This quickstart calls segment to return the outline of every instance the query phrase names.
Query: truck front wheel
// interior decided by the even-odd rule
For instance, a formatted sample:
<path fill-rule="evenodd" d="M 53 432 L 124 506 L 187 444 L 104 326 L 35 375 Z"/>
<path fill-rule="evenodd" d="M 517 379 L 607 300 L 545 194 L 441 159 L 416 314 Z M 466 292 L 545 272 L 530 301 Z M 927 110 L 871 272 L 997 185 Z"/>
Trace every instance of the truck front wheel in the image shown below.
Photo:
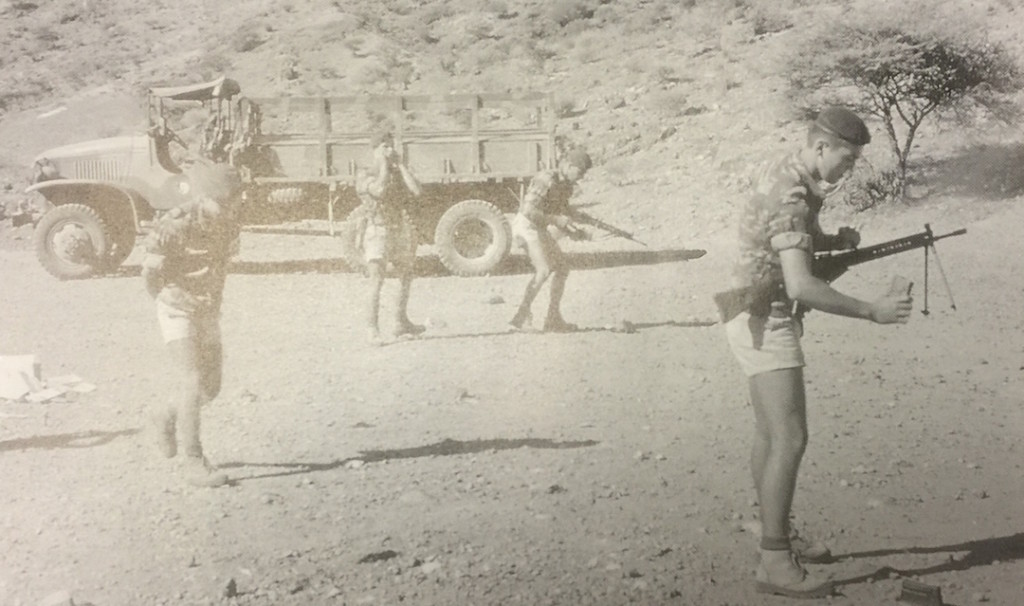
<path fill-rule="evenodd" d="M 37 257 L 44 268 L 52 275 L 60 279 L 74 279 L 87 277 L 106 268 L 109 262 L 108 255 L 111 248 L 110 234 L 106 224 L 95 210 L 82 204 L 70 204 L 54 207 L 41 218 L 33 234 L 34 246 Z"/>
<path fill-rule="evenodd" d="M 494 204 L 481 200 L 465 200 L 453 206 L 443 214 L 435 229 L 434 244 L 439 260 L 451 273 L 462 276 L 480 276 L 492 272 L 509 253 L 512 241 L 511 228 L 503 213 Z"/>

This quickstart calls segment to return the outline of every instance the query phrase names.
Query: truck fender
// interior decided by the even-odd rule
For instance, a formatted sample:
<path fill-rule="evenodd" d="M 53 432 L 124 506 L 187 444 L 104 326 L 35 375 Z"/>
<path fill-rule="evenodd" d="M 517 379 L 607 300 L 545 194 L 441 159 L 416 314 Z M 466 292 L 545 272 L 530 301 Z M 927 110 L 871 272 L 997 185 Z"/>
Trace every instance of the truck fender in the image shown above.
<path fill-rule="evenodd" d="M 25 189 L 26 193 L 38 193 L 45 198 L 50 205 L 55 206 L 76 203 L 91 207 L 109 220 L 130 219 L 134 228 L 139 229 L 140 220 L 148 217 L 140 216 L 139 207 L 143 197 L 137 192 L 114 183 L 75 179 L 55 179 L 34 184 Z M 126 210 L 129 213 L 126 218 L 123 214 Z"/>

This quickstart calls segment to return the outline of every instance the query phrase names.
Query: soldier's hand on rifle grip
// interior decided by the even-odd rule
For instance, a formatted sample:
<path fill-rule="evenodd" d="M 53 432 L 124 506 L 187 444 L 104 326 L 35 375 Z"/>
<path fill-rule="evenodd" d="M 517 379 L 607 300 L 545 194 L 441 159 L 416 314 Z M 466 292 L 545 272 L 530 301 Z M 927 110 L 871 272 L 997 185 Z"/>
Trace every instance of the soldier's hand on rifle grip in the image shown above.
<path fill-rule="evenodd" d="M 568 216 L 564 215 L 552 215 L 549 220 L 550 223 L 561 229 L 566 230 L 569 226 L 571 222 Z"/>
<path fill-rule="evenodd" d="M 913 283 L 902 277 L 896 276 L 893 281 L 887 294 L 872 303 L 871 320 L 879 324 L 908 323 L 913 305 L 913 299 L 910 293 Z"/>

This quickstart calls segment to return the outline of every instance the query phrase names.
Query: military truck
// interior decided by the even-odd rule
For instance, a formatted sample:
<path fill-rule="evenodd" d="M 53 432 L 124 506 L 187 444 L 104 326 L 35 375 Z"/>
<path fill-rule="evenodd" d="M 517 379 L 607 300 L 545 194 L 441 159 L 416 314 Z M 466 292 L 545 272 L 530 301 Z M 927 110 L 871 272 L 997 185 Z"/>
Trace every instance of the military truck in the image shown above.
<path fill-rule="evenodd" d="M 354 188 L 357 171 L 372 166 L 371 136 L 382 128 L 392 131 L 397 149 L 425 187 L 410 210 L 422 241 L 432 244 L 439 259 L 450 272 L 468 277 L 492 272 L 510 252 L 512 237 L 507 215 L 514 212 L 530 178 L 538 171 L 554 166 L 556 153 L 553 104 L 551 94 L 464 94 L 246 98 L 235 81 L 223 77 L 199 85 L 152 88 L 148 90 L 146 131 L 135 135 L 91 141 L 48 150 L 37 157 L 29 190 L 42 196 L 42 214 L 35 229 L 34 244 L 41 265 L 58 279 L 78 278 L 114 270 L 129 256 L 138 235 L 143 234 L 158 215 L 184 202 L 190 187 L 181 165 L 195 155 L 238 166 L 246 186 L 240 213 L 244 231 L 343 236 L 348 233 L 346 218 L 360 207 Z M 172 123 L 202 110 L 204 117 L 187 143 Z M 568 200 L 571 190 L 554 193 Z"/>

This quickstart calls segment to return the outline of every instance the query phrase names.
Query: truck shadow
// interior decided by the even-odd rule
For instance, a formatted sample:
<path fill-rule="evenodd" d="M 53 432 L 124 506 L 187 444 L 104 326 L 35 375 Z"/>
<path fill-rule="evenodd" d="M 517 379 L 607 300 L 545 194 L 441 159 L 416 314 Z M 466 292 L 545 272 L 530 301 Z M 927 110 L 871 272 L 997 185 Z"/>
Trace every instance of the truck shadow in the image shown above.
<path fill-rule="evenodd" d="M 242 477 L 232 478 L 232 482 L 240 482 L 258 479 L 286 476 L 331 470 L 348 466 L 356 463 L 360 465 L 395 460 L 442 456 L 460 455 L 525 448 L 544 449 L 574 449 L 595 446 L 599 442 L 592 440 L 564 441 L 536 438 L 521 438 L 517 439 L 491 439 L 463 440 L 445 439 L 439 442 L 417 447 L 363 451 L 357 456 L 322 463 L 310 462 L 276 463 L 242 462 L 229 462 L 219 465 L 221 469 L 253 467 L 274 470 L 267 473 L 259 473 Z"/>
<path fill-rule="evenodd" d="M 604 269 L 628 266 L 651 265 L 687 261 L 703 257 L 707 252 L 702 249 L 670 249 L 657 251 L 618 251 L 566 253 L 566 258 L 571 271 Z M 359 273 L 349 266 L 343 258 L 328 258 L 273 261 L 257 261 L 235 260 L 229 265 L 229 273 L 244 275 L 263 275 L 317 273 L 327 274 L 344 273 Z M 421 255 L 416 258 L 415 277 L 424 278 L 447 277 L 452 275 L 435 255 Z M 520 254 L 512 254 L 487 276 L 515 275 L 532 273 L 533 269 L 527 256 Z M 120 268 L 115 272 L 102 277 L 119 278 L 138 278 L 141 274 L 141 266 L 129 265 Z"/>
<path fill-rule="evenodd" d="M 705 255 L 707 251 L 699 249 L 673 249 L 658 251 L 622 251 L 567 253 L 566 257 L 571 271 L 592 270 L 628 266 L 662 264 L 696 259 Z M 333 273 L 354 273 L 342 258 L 268 262 L 235 261 L 231 264 L 230 273 L 239 274 Z M 423 255 L 416 258 L 415 275 L 420 278 L 449 277 L 450 273 L 435 255 Z M 527 256 L 515 253 L 504 260 L 490 276 L 525 274 L 534 272 Z"/>
<path fill-rule="evenodd" d="M 935 565 L 909 569 L 901 569 L 884 565 L 873 572 L 835 581 L 837 586 L 849 585 L 867 582 L 875 582 L 887 580 L 894 573 L 902 577 L 916 577 L 946 572 L 963 571 L 976 567 L 991 565 L 997 562 L 1008 562 L 1024 559 L 1024 533 L 1018 533 L 1013 535 L 970 541 L 962 543 L 930 547 L 913 547 L 884 549 L 836 555 L 835 559 L 839 561 L 853 559 L 883 557 L 891 555 L 914 554 L 951 554 L 966 552 L 961 558 L 948 555 Z"/>

